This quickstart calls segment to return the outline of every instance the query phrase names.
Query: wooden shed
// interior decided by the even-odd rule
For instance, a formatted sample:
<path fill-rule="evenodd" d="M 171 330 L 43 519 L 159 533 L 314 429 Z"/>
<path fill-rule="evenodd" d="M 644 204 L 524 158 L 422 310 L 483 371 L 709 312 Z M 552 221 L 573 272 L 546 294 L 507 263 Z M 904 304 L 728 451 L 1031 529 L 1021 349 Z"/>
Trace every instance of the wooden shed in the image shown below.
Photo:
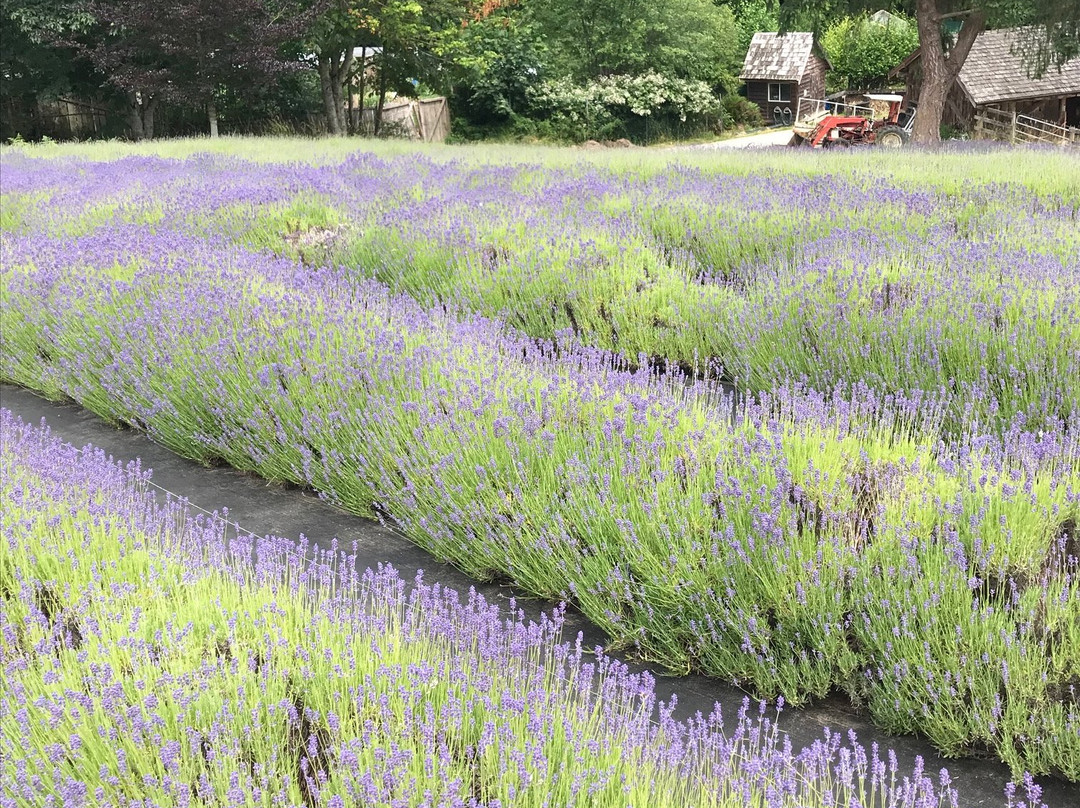
<path fill-rule="evenodd" d="M 799 98 L 823 98 L 825 93 L 825 75 L 829 67 L 827 61 L 815 52 L 813 34 L 808 32 L 789 32 L 785 34 L 758 32 L 752 39 L 740 77 L 746 83 L 747 99 L 758 105 L 767 121 L 790 123 L 797 113 Z"/>
<path fill-rule="evenodd" d="M 982 31 L 976 38 L 947 100 L 942 122 L 965 129 L 973 129 L 977 118 L 1024 115 L 1066 127 L 1080 127 L 1080 58 L 1070 60 L 1059 68 L 1051 65 L 1040 78 L 1030 77 L 1023 51 L 1039 33 L 1034 28 L 1008 28 Z M 894 70 L 893 75 L 903 75 L 908 87 L 907 97 L 917 103 L 920 81 L 920 52 L 918 48 Z"/>

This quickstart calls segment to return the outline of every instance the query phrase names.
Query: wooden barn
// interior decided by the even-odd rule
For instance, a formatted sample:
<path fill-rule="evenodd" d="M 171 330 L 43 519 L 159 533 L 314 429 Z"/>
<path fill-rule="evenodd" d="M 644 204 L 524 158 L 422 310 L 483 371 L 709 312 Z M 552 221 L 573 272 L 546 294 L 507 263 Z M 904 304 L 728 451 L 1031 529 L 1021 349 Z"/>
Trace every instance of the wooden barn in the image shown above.
<path fill-rule="evenodd" d="M 766 121 L 789 123 L 797 113 L 800 98 L 823 98 L 825 94 L 825 75 L 829 66 L 826 60 L 815 52 L 813 33 L 806 32 L 790 32 L 783 34 L 761 32 L 754 35 L 748 51 L 740 77 L 745 82 L 748 100 L 758 105 Z"/>
<path fill-rule="evenodd" d="M 943 123 L 967 130 L 977 129 L 986 121 L 1014 119 L 1027 116 L 1066 128 L 1080 127 L 1080 59 L 1069 60 L 1060 69 L 1051 65 L 1040 78 L 1029 77 L 1022 50 L 1033 34 L 1032 29 L 1008 28 L 982 31 L 977 37 L 947 100 Z M 920 80 L 920 51 L 916 50 L 892 72 L 903 77 L 908 87 L 907 99 L 917 102 Z"/>

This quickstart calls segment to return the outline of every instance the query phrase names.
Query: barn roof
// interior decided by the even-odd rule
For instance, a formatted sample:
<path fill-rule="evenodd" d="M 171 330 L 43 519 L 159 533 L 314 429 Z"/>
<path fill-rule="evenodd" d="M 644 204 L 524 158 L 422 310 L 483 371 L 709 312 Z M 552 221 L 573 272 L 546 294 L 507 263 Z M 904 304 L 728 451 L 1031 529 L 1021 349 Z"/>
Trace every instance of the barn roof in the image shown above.
<path fill-rule="evenodd" d="M 977 37 L 958 77 L 959 83 L 975 106 L 1034 98 L 1067 95 L 1080 95 L 1080 59 L 1073 59 L 1065 63 L 1060 70 L 1051 65 L 1040 78 L 1031 78 L 1021 50 L 1025 43 L 1031 41 L 1032 29 L 1011 28 L 983 31 Z"/>
<path fill-rule="evenodd" d="M 1023 54 L 1024 45 L 1031 42 L 1034 29 L 1021 27 L 982 31 L 977 37 L 958 77 L 958 83 L 974 106 L 980 106 L 1038 98 L 1075 95 L 1080 95 L 1080 58 L 1069 60 L 1059 69 L 1051 65 L 1040 78 L 1029 77 Z M 904 72 L 921 54 L 917 49 L 889 74 Z"/>
<path fill-rule="evenodd" d="M 789 32 L 782 35 L 776 33 L 760 32 L 754 35 L 748 51 L 740 78 L 744 80 L 801 81 L 813 48 L 813 34 L 808 32 Z"/>

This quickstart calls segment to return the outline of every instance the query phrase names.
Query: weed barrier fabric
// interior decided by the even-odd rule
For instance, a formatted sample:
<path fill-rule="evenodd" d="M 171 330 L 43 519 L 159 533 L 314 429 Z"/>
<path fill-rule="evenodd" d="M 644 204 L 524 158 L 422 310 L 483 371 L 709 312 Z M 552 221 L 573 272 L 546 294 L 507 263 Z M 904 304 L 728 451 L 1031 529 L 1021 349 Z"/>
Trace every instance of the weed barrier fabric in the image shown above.
<path fill-rule="evenodd" d="M 49 402 L 19 388 L 0 386 L 0 404 L 26 424 L 46 424 L 54 438 L 76 447 L 91 445 L 104 451 L 118 466 L 146 470 L 160 501 L 166 500 L 162 489 L 175 492 L 193 513 L 226 511 L 229 520 L 259 535 L 272 534 L 287 540 L 302 540 L 312 552 L 327 552 L 336 547 L 350 547 L 357 572 L 384 564 L 395 568 L 407 582 L 422 570 L 424 581 L 462 592 L 473 588 L 490 603 L 506 603 L 508 598 L 518 595 L 517 605 L 530 620 L 539 621 L 542 613 L 552 608 L 510 587 L 472 581 L 382 525 L 347 514 L 299 490 L 267 484 L 255 477 L 227 468 L 206 468 L 178 456 L 134 430 L 119 430 L 74 404 Z M 960 808 L 1004 805 L 1003 795 L 1009 776 L 1006 767 L 988 760 L 945 760 L 923 739 L 887 736 L 833 700 L 801 709 L 784 709 L 777 718 L 777 725 L 797 749 L 815 742 L 827 726 L 844 738 L 852 731 L 863 745 L 895 750 L 901 767 L 913 765 L 917 757 L 924 758 L 926 772 L 948 769 Z M 729 705 L 738 705 L 746 694 L 713 679 L 687 675 L 676 680 L 662 676 L 657 682 L 657 694 L 678 697 L 673 717 L 682 721 L 698 713 L 708 715 L 718 703 L 729 716 Z M 1075 802 L 1075 787 L 1054 778 L 1038 778 L 1043 802 L 1050 808 L 1065 808 Z M 571 610 L 564 613 L 563 637 L 583 635 L 586 648 L 604 644 L 603 634 Z M 624 660 L 631 672 L 642 673 L 648 668 L 632 660 Z"/>

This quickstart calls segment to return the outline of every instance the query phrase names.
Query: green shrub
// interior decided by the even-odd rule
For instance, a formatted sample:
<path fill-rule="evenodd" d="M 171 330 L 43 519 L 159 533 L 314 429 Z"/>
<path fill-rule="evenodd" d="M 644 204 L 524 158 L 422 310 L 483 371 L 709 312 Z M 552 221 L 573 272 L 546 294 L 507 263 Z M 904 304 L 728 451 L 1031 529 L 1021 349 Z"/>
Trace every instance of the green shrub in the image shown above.
<path fill-rule="evenodd" d="M 838 88 L 845 87 L 867 89 L 883 85 L 890 70 L 894 68 L 918 46 L 918 32 L 913 22 L 903 16 L 889 15 L 881 20 L 863 15 L 845 18 L 833 24 L 822 34 L 821 45 L 833 69 L 829 82 Z"/>
<path fill-rule="evenodd" d="M 764 122 L 759 106 L 741 96 L 727 93 L 722 100 L 722 108 L 721 113 L 723 125 L 725 129 L 740 125 L 751 127 L 763 126 Z"/>

